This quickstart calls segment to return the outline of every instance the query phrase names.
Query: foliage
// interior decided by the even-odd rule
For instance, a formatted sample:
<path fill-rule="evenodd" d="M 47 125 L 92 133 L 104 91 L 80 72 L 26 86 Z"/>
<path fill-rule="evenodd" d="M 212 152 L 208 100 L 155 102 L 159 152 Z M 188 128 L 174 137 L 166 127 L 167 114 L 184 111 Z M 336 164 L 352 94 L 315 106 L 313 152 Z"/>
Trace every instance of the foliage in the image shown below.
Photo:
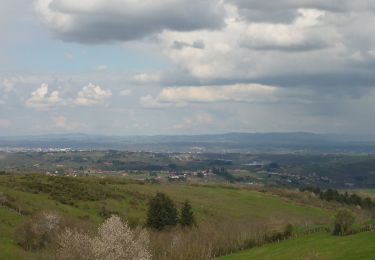
<path fill-rule="evenodd" d="M 131 260 L 148 260 L 152 258 L 147 247 L 149 242 L 148 233 L 144 230 L 140 230 L 137 232 L 132 231 L 126 223 L 123 223 L 119 217 L 114 215 L 106 220 L 99 228 L 96 236 L 91 236 L 85 232 L 68 229 L 63 232 L 59 237 L 59 245 L 57 253 L 57 258 L 63 260 L 78 260 L 82 259 L 93 260 L 103 260 L 107 259 L 120 260 L 124 259 Z"/>
<path fill-rule="evenodd" d="M 182 227 L 183 226 L 191 226 L 195 224 L 196 223 L 192 209 L 191 204 L 186 200 L 183 205 L 183 206 L 181 210 L 179 221 Z"/>
<path fill-rule="evenodd" d="M 350 211 L 346 209 L 340 209 L 337 213 L 334 220 L 334 227 L 333 234 L 336 235 L 346 235 L 350 227 L 354 224 L 355 220 L 355 215 Z"/>
<path fill-rule="evenodd" d="M 166 194 L 158 192 L 150 201 L 147 216 L 147 225 L 154 229 L 161 230 L 167 227 L 174 226 L 177 224 L 177 210 L 174 204 L 170 198 Z"/>
<path fill-rule="evenodd" d="M 291 223 L 296 226 L 315 223 L 330 223 L 328 210 L 303 205 L 271 195 L 260 193 L 249 188 L 242 188 L 230 185 L 221 186 L 217 185 L 162 184 L 152 185 L 128 180 L 123 178 L 69 177 L 52 177 L 41 175 L 12 175 L 0 176 L 0 191 L 3 203 L 0 210 L 0 238 L 0 258 L 11 259 L 35 259 L 35 254 L 48 253 L 55 246 L 55 242 L 48 243 L 44 250 L 32 251 L 25 251 L 12 240 L 12 235 L 17 226 L 30 219 L 32 214 L 41 210 L 47 211 L 58 212 L 62 219 L 59 232 L 68 226 L 69 230 L 76 231 L 72 226 L 77 227 L 81 230 L 92 230 L 108 216 L 112 214 L 120 215 L 124 219 L 133 227 L 146 223 L 148 206 L 147 202 L 159 191 L 163 192 L 173 199 L 176 205 L 182 205 L 186 198 L 194 207 L 194 214 L 200 227 L 184 228 L 179 227 L 152 231 L 153 236 L 152 243 L 163 243 L 154 250 L 149 249 L 153 256 L 160 253 L 160 257 L 154 259 L 204 259 L 196 256 L 207 255 L 211 256 L 227 254 L 233 251 L 242 249 L 257 243 L 258 228 L 268 224 L 282 232 L 281 228 L 287 223 Z M 73 205 L 60 203 L 47 192 L 31 189 L 30 182 L 40 183 L 43 187 L 56 182 L 69 184 L 73 182 L 78 183 L 74 190 L 66 189 L 62 186 L 53 184 L 62 197 L 72 199 Z M 106 194 L 105 199 L 93 200 L 87 200 L 75 199 L 76 189 L 86 190 L 92 188 L 91 194 Z M 162 256 L 166 253 L 170 258 Z M 65 224 L 67 220 L 73 222 Z M 17 256 L 24 253 L 23 257 Z M 254 230 L 253 224 L 257 225 Z M 81 232 L 88 235 L 91 233 Z"/>
<path fill-rule="evenodd" d="M 292 236 L 293 234 L 293 225 L 289 224 L 288 223 L 285 227 L 284 232 L 284 234 L 283 232 L 285 238 L 288 238 Z"/>
<path fill-rule="evenodd" d="M 234 183 L 237 179 L 237 178 L 227 171 L 224 167 L 218 168 L 214 167 L 213 169 L 212 167 L 212 172 L 217 175 L 222 177 L 228 181 L 232 183 Z"/>
<path fill-rule="evenodd" d="M 61 227 L 61 217 L 57 214 L 53 212 L 47 212 L 46 211 L 36 214 L 29 219 L 21 226 L 17 229 L 16 234 L 16 239 L 23 248 L 27 250 L 35 250 L 44 248 L 54 240 L 58 233 Z"/>
<path fill-rule="evenodd" d="M 375 207 L 375 202 L 370 199 L 369 197 L 363 198 L 355 194 L 350 194 L 350 196 L 347 192 L 343 193 L 339 193 L 337 190 L 333 189 L 328 189 L 324 191 L 319 188 L 315 187 L 306 187 L 299 190 L 304 191 L 308 191 L 312 192 L 320 197 L 320 199 L 328 201 L 335 201 L 344 204 L 351 205 L 360 206 L 366 209 L 370 209 L 374 207 Z"/>
<path fill-rule="evenodd" d="M 291 225 L 287 226 L 283 230 L 281 225 L 270 230 L 267 224 L 261 220 L 255 221 L 249 223 L 247 219 L 241 220 L 227 220 L 203 222 L 197 227 L 193 227 L 188 229 L 178 227 L 168 230 L 162 232 L 158 231 L 151 232 L 151 246 L 153 254 L 153 258 L 157 260 L 192 259 L 202 260 L 213 259 L 218 256 L 230 254 L 232 252 L 260 246 L 268 243 L 277 242 L 290 238 L 292 234 Z"/>

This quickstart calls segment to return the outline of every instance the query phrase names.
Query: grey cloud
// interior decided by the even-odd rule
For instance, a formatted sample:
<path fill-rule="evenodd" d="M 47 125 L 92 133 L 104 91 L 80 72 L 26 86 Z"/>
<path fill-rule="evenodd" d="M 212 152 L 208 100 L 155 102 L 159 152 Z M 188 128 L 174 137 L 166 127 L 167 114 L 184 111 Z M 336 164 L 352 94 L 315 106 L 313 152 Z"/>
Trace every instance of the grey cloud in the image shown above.
<path fill-rule="evenodd" d="M 321 0 L 291 0 L 269 1 L 245 0 L 227 0 L 227 2 L 237 5 L 239 8 L 240 15 L 247 20 L 254 22 L 261 22 L 284 23 L 292 23 L 298 15 L 297 9 L 304 8 L 311 8 L 330 11 L 337 12 L 341 12 L 347 9 L 346 5 L 346 1 L 338 0 L 329 1 Z"/>
<path fill-rule="evenodd" d="M 46 25 L 55 37 L 67 41 L 86 43 L 102 43 L 116 41 L 126 41 L 139 39 L 152 34 L 160 32 L 166 29 L 178 31 L 189 31 L 201 29 L 215 29 L 219 28 L 223 25 L 224 13 L 223 7 L 218 0 L 202 0 L 183 1 L 181 0 L 155 1 L 148 0 L 141 4 L 137 2 L 128 0 L 98 0 L 93 2 L 87 1 L 80 1 L 74 2 L 66 0 L 39 0 L 37 3 L 37 9 Z"/>
<path fill-rule="evenodd" d="M 250 21 L 255 22 L 261 22 L 282 23 L 292 23 L 296 17 L 297 17 L 298 13 L 297 11 L 293 9 L 285 10 L 268 10 L 266 11 L 253 9 L 241 8 L 239 11 L 242 17 Z"/>
<path fill-rule="evenodd" d="M 173 45 L 170 47 L 173 49 L 180 49 L 178 50 L 188 47 L 198 49 L 204 49 L 205 47 L 204 41 L 198 40 L 199 41 L 194 41 L 192 44 L 180 41 L 174 41 Z"/>
<path fill-rule="evenodd" d="M 347 9 L 349 4 L 349 0 L 329 0 L 331 1 L 323 0 L 284 0 L 270 1 L 248 0 L 226 0 L 229 2 L 233 3 L 237 5 L 241 8 L 266 11 L 273 10 L 291 10 L 301 8 L 312 8 L 333 11 L 342 11 Z"/>
<path fill-rule="evenodd" d="M 359 0 L 355 1 L 347 0 L 289 0 L 268 1 L 248 0 L 226 0 L 226 2 L 238 6 L 242 17 L 253 22 L 267 22 L 290 23 L 298 16 L 296 10 L 303 8 L 312 9 L 317 9 L 335 13 L 350 13 L 360 11 L 375 11 L 375 2 L 371 0 Z"/>
<path fill-rule="evenodd" d="M 275 51 L 296 52 L 302 52 L 318 50 L 325 48 L 326 48 L 330 45 L 328 43 L 319 39 L 314 39 L 312 40 L 300 43 L 292 43 L 288 45 L 281 45 L 269 43 L 267 44 L 259 44 L 252 42 L 243 42 L 241 46 L 243 47 L 261 51 Z"/>

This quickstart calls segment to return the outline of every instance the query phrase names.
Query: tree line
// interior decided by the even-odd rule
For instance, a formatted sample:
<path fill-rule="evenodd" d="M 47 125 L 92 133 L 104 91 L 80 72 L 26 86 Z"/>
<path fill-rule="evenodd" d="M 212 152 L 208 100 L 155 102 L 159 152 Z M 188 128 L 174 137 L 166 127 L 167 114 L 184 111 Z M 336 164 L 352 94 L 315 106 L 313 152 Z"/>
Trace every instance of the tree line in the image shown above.
<path fill-rule="evenodd" d="M 300 191 L 305 192 L 303 191 L 308 191 L 313 193 L 319 196 L 320 199 L 327 201 L 335 201 L 344 204 L 349 205 L 353 205 L 357 206 L 358 205 L 366 209 L 372 209 L 375 205 L 375 201 L 372 201 L 370 197 L 363 198 L 355 194 L 349 194 L 348 192 L 340 193 L 338 190 L 332 189 L 323 190 L 318 187 L 306 186 L 308 187 L 301 188 Z"/>

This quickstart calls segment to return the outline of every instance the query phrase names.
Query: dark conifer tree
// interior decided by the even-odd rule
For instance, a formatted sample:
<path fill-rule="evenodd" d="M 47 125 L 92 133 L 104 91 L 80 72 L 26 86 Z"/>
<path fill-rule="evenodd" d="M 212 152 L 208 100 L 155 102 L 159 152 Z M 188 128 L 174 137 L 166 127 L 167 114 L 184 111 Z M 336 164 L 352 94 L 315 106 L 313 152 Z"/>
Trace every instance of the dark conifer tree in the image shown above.
<path fill-rule="evenodd" d="M 161 230 L 169 226 L 175 226 L 177 223 L 177 211 L 175 205 L 169 197 L 163 193 L 158 193 L 150 200 L 149 205 L 147 217 L 147 225 L 152 228 L 159 230 Z"/>
<path fill-rule="evenodd" d="M 191 226 L 195 224 L 195 220 L 191 205 L 188 201 L 185 201 L 181 210 L 180 219 L 179 219 L 181 226 Z"/>

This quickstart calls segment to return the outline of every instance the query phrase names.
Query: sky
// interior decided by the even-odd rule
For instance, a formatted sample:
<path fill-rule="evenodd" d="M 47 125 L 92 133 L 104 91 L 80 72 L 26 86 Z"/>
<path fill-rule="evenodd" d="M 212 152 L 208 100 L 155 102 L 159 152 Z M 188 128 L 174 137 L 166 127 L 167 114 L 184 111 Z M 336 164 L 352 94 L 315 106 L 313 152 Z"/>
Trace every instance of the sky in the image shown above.
<path fill-rule="evenodd" d="M 372 134 L 375 130 L 375 4 L 372 0 L 175 0 L 0 0 L 0 135 L 28 135 L 62 133 L 81 133 L 115 135 L 191 134 L 235 132 L 300 132 L 360 134 Z"/>

